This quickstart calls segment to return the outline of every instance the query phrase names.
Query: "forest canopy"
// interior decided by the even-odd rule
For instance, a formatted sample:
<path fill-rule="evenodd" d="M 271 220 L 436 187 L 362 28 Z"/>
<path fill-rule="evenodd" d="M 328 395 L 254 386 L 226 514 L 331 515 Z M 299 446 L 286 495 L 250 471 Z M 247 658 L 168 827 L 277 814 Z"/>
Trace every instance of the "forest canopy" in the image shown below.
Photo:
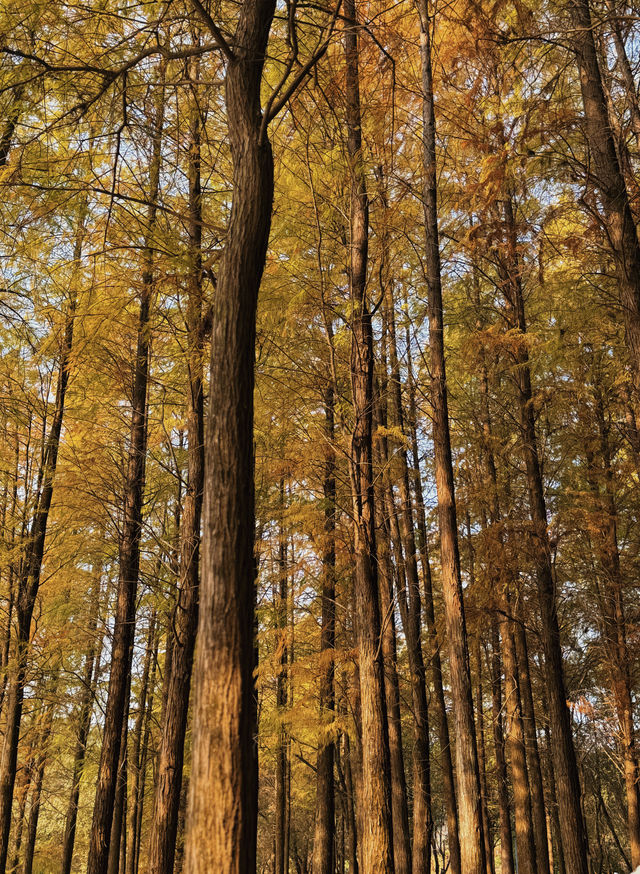
<path fill-rule="evenodd" d="M 640 867 L 639 655 L 640 649 L 640 6 L 630 0 L 6 0 L 0 6 L 0 874 L 624 874 Z"/>

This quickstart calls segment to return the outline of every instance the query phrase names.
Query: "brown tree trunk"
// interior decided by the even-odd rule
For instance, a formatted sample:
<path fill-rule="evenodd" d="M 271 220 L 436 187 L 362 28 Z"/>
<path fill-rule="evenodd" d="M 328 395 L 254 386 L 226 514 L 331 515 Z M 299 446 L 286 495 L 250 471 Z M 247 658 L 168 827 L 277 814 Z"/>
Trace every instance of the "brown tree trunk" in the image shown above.
<path fill-rule="evenodd" d="M 336 515 L 336 493 L 334 437 L 334 388 L 331 382 L 326 387 L 324 398 L 326 452 L 323 484 L 324 510 L 324 538 L 322 552 L 323 573 L 321 599 L 320 683 L 319 696 L 321 734 L 318 744 L 316 779 L 316 798 L 312 874 L 334 874 L 335 808 L 334 767 L 334 743 L 332 735 L 326 736 L 325 731 L 333 732 L 335 701 L 334 679 L 336 546 L 335 541 Z"/>
<path fill-rule="evenodd" d="M 135 625 L 135 603 L 138 583 L 146 452 L 147 424 L 146 411 L 150 348 L 150 320 L 154 289 L 154 241 L 160 180 L 162 132 L 164 117 L 164 89 L 162 84 L 158 86 L 153 127 L 152 153 L 149 178 L 149 199 L 133 384 L 130 440 L 124 490 L 124 515 L 120 551 L 116 612 L 112 643 L 110 677 L 103 731 L 103 739 L 93 813 L 87 869 L 87 874 L 107 874 L 108 859 L 122 737 L 122 727 L 127 705 L 127 692 Z M 161 82 L 164 78 L 164 61 L 161 66 Z"/>
<path fill-rule="evenodd" d="M 464 874 L 485 874 L 486 863 L 481 811 L 481 797 L 466 627 L 463 602 L 448 412 L 445 364 L 444 333 L 437 209 L 436 149 L 429 13 L 426 0 L 419 0 L 422 69 L 423 153 L 423 198 L 425 229 L 425 262 L 428 291 L 428 305 L 433 433 L 445 615 L 449 647 L 452 693 L 456 731 L 456 764 L 459 812 L 459 833 L 461 853 L 461 867 Z"/>
<path fill-rule="evenodd" d="M 615 262 L 627 344 L 636 393 L 640 390 L 640 243 L 631 208 L 623 174 L 621 170 L 610 125 L 595 41 L 589 0 L 570 0 L 569 5 L 574 25 L 573 44 L 579 72 L 585 120 L 585 132 L 593 164 L 594 182 L 602 200 L 604 219 Z M 566 847 L 567 863 L 571 869 L 571 849 Z M 561 795 L 561 774 L 557 773 L 558 789 Z"/>
<path fill-rule="evenodd" d="M 35 765 L 35 770 L 31 795 L 30 809 L 27 834 L 27 839 L 25 846 L 22 874 L 32 874 L 40 809 L 42 788 L 48 756 L 50 739 L 52 730 L 55 710 L 55 692 L 57 685 L 57 676 L 52 683 L 52 688 L 49 692 L 52 699 L 47 708 L 44 719 L 44 723 L 39 740 L 39 750 Z"/>
<path fill-rule="evenodd" d="M 254 636 L 255 588 L 253 446 L 253 403 L 256 309 L 269 236 L 273 195 L 273 159 L 260 108 L 260 90 L 264 61 L 276 0 L 242 0 L 231 52 L 227 45 L 226 107 L 233 168 L 233 199 L 225 249 L 213 303 L 209 409 L 205 440 L 205 473 L 202 566 L 197 656 L 195 665 L 193 753 L 184 866 L 188 874 L 210 871 L 220 874 L 248 874 L 256 869 L 257 794 L 256 705 L 253 673 L 255 661 Z"/>
<path fill-rule="evenodd" d="M 501 603 L 500 629 L 505 679 L 506 742 L 507 755 L 510 763 L 514 798 L 515 828 L 517 848 L 518 871 L 524 874 L 537 874 L 536 853 L 531 811 L 531 797 L 527 769 L 524 733 L 518 676 L 518 669 L 512 627 L 510 598 L 506 592 Z"/>
<path fill-rule="evenodd" d="M 492 620 L 492 654 L 491 667 L 493 730 L 496 765 L 496 776 L 500 825 L 501 855 L 501 874 L 514 874 L 515 870 L 511 826 L 511 815 L 509 799 L 504 737 L 501 677 L 502 673 L 499 628 L 497 618 Z"/>
<path fill-rule="evenodd" d="M 477 737 L 481 791 L 483 827 L 485 842 L 485 851 L 487 862 L 487 874 L 495 874 L 495 868 L 492 837 L 488 806 L 488 796 L 486 766 L 486 756 L 484 722 L 484 699 L 482 645 L 480 631 L 478 630 L 475 635 L 477 680 L 476 689 L 476 713 Z M 469 535 L 469 519 L 467 522 Z"/>
<path fill-rule="evenodd" d="M 389 742 L 384 683 L 384 670 L 380 642 L 381 624 L 378 587 L 372 456 L 373 354 L 372 322 L 367 291 L 368 233 L 369 207 L 362 150 L 358 42 L 359 29 L 354 0 L 344 2 L 346 79 L 345 84 L 347 138 L 350 178 L 350 292 L 352 308 L 351 378 L 354 416 L 354 424 L 351 442 L 350 470 L 353 501 L 356 613 L 360 687 L 362 735 L 362 787 L 361 808 L 367 820 L 361 843 L 361 863 L 366 874 L 392 874 L 394 869 L 391 803 Z"/>
<path fill-rule="evenodd" d="M 204 479 L 203 336 L 202 324 L 203 290 L 202 261 L 201 110 L 198 98 L 199 62 L 195 59 L 187 69 L 194 93 L 192 98 L 188 168 L 189 190 L 189 267 L 186 314 L 188 387 L 187 396 L 187 427 L 188 459 L 187 486 L 179 529 L 180 542 L 179 589 L 168 638 L 165 687 L 167 696 L 163 698 L 162 732 L 154 794 L 154 803 L 147 871 L 151 874 L 172 874 L 173 869 L 182 779 L 184 748 L 198 617 L 199 591 L 200 536 Z"/>

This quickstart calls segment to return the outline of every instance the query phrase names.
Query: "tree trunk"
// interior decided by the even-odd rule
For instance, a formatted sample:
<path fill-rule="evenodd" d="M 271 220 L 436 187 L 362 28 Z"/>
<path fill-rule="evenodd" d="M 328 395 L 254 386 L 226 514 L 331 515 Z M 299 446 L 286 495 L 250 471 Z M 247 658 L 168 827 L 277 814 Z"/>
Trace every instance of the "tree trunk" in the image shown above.
<path fill-rule="evenodd" d="M 284 723 L 288 701 L 287 689 L 288 643 L 287 607 L 288 601 L 288 573 L 287 540 L 284 525 L 285 503 L 285 480 L 281 477 L 279 488 L 279 527 L 278 570 L 279 582 L 278 589 L 274 594 L 274 601 L 276 628 L 276 649 L 279 665 L 276 680 L 276 706 L 279 723 L 276 756 L 275 791 L 275 853 L 274 874 L 288 874 L 288 860 L 286 850 L 286 833 L 288 741 Z"/>
<path fill-rule="evenodd" d="M 320 685 L 319 696 L 321 733 L 318 744 L 316 779 L 316 797 L 312 873 L 317 874 L 334 874 L 335 813 L 333 724 L 335 707 L 334 675 L 336 546 L 335 541 L 336 515 L 336 493 L 334 437 L 334 388 L 331 381 L 326 388 L 324 397 L 326 452 L 323 486 L 324 508 L 324 536 L 322 555 L 323 573 L 321 599 Z"/>
<path fill-rule="evenodd" d="M 205 441 L 205 470 L 202 571 L 198 633 L 199 643 L 195 667 L 193 752 L 185 858 L 187 874 L 211 871 L 220 874 L 248 874 L 256 869 L 257 794 L 256 705 L 253 673 L 255 661 L 254 636 L 255 587 L 253 447 L 253 403 L 256 307 L 269 236 L 273 195 L 273 156 L 262 122 L 260 91 L 264 61 L 276 0 L 243 0 L 227 66 L 226 106 L 233 167 L 233 199 L 225 249 L 213 303 L 209 411 Z"/>
<path fill-rule="evenodd" d="M 486 863 L 481 811 L 481 797 L 467 638 L 462 591 L 453 472 L 449 428 L 445 364 L 444 332 L 437 209 L 436 147 L 429 18 L 427 0 L 418 0 L 421 31 L 423 141 L 423 196 L 426 258 L 425 262 L 428 291 L 428 307 L 433 433 L 445 614 L 449 648 L 452 692 L 456 732 L 456 766 L 458 789 L 461 867 L 464 874 L 485 874 Z"/>
<path fill-rule="evenodd" d="M 147 424 L 146 411 L 150 348 L 150 320 L 154 291 L 154 253 L 158 196 L 160 184 L 162 129 L 164 118 L 164 86 L 159 84 L 153 126 L 152 154 L 149 177 L 149 200 L 133 385 L 130 439 L 124 490 L 124 519 L 121 539 L 116 611 L 112 643 L 110 677 L 103 731 L 103 739 L 93 813 L 87 869 L 87 874 L 107 874 L 108 859 L 122 737 L 122 727 L 127 705 L 127 692 L 135 625 L 135 604 L 138 583 L 146 452 Z M 161 84 L 164 79 L 164 61 L 161 65 Z"/>
<path fill-rule="evenodd" d="M 345 85 L 347 140 L 350 176 L 350 294 L 352 307 L 351 378 L 354 415 L 354 424 L 351 442 L 350 469 L 353 502 L 356 612 L 362 727 L 362 787 L 361 808 L 367 819 L 361 842 L 361 863 L 366 874 L 393 874 L 393 835 L 391 809 L 390 760 L 382 652 L 379 644 L 381 629 L 378 586 L 372 455 L 373 355 L 372 322 L 367 291 L 368 223 L 369 206 L 362 152 L 358 39 L 359 31 L 354 0 L 344 2 L 346 79 Z"/>
<path fill-rule="evenodd" d="M 585 132 L 593 165 L 595 185 L 599 191 L 604 212 L 604 219 L 615 262 L 626 337 L 636 395 L 640 390 L 640 245 L 623 174 L 621 170 L 610 125 L 595 41 L 589 0 L 570 0 L 569 5 L 574 25 L 573 42 L 579 73 L 585 120 Z M 569 870 L 573 850 L 565 846 Z M 557 773 L 558 789 L 561 795 L 561 774 Z M 585 863 L 580 862 L 581 868 L 575 870 L 581 872 Z M 583 840 L 580 833 L 576 840 Z M 579 854 L 586 856 L 586 849 Z"/>
<path fill-rule="evenodd" d="M 450 858 L 451 874 L 461 874 L 461 864 L 458 828 L 457 797 L 445 700 L 439 642 L 436 624 L 431 570 L 429 556 L 428 535 L 420 466 L 415 397 L 415 388 L 410 350 L 410 338 L 407 331 L 407 357 L 409 388 L 410 418 L 413 470 L 413 488 L 415 497 L 418 544 L 421 562 L 424 593 L 426 626 L 430 647 L 430 664 L 434 695 L 431 703 L 435 711 L 437 732 L 440 749 L 440 764 L 442 775 Z"/>
<path fill-rule="evenodd" d="M 202 249 L 201 131 L 202 127 L 201 111 L 197 93 L 200 74 L 199 61 L 193 60 L 188 70 L 194 92 L 192 99 L 188 166 L 189 188 L 189 265 L 187 310 L 186 314 L 188 387 L 187 408 L 188 473 L 183 512 L 179 527 L 180 541 L 179 592 L 168 635 L 171 645 L 167 647 L 166 698 L 163 698 L 162 735 L 157 765 L 148 865 L 148 874 L 173 874 L 175 849 L 182 780 L 184 748 L 198 617 L 199 592 L 200 536 L 204 479 L 203 342 L 202 317 L 203 298 Z"/>
<path fill-rule="evenodd" d="M 492 655 L 491 668 L 493 729 L 496 765 L 496 776 L 500 822 L 501 856 L 501 874 L 514 874 L 515 870 L 511 826 L 511 814 L 509 800 L 503 724 L 503 714 L 501 680 L 502 673 L 499 629 L 497 620 L 494 616 L 492 623 Z"/>

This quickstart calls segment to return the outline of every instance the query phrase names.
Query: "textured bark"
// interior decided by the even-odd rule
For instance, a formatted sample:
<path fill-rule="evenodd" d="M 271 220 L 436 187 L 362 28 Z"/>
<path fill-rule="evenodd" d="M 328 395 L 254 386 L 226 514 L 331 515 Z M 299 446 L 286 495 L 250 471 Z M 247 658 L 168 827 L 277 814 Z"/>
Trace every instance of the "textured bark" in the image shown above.
<path fill-rule="evenodd" d="M 445 614 L 449 648 L 452 692 L 456 733 L 456 765 L 459 812 L 459 831 L 462 871 L 466 874 L 485 874 L 486 863 L 481 811 L 481 797 L 467 638 L 462 591 L 453 472 L 449 427 L 444 345 L 444 331 L 438 227 L 434 100 L 431 66 L 430 23 L 426 0 L 419 0 L 422 69 L 423 155 L 423 198 L 425 229 L 425 265 L 427 281 L 433 434 Z"/>
<path fill-rule="evenodd" d="M 321 602 L 320 688 L 319 693 L 320 721 L 322 734 L 319 740 L 316 776 L 316 798 L 312 874 L 334 874 L 335 811 L 334 762 L 334 743 L 332 734 L 328 736 L 324 734 L 328 727 L 331 733 L 335 707 L 334 677 L 336 544 L 335 539 L 336 517 L 336 493 L 334 437 L 334 407 L 335 403 L 333 383 L 328 383 L 324 397 L 326 452 L 323 486 L 324 510 L 324 538 L 322 552 L 322 564 L 323 570 Z"/>
<path fill-rule="evenodd" d="M 123 721 L 127 706 L 127 692 L 135 625 L 135 605 L 138 582 L 146 451 L 147 425 L 146 411 L 150 348 L 150 320 L 154 290 L 154 244 L 160 177 L 164 101 L 163 88 L 158 86 L 153 127 L 153 138 L 149 180 L 147 224 L 134 371 L 129 449 L 124 487 L 124 509 L 120 551 L 116 610 L 111 653 L 111 667 L 103 733 L 103 739 L 93 813 L 87 869 L 87 874 L 106 874 L 107 870 L 121 746 Z M 164 65 L 160 76 L 164 78 Z"/>
<path fill-rule="evenodd" d="M 21 722 L 32 616 L 39 588 L 49 513 L 54 491 L 55 476 L 72 358 L 73 338 L 77 299 L 77 290 L 72 284 L 63 334 L 53 417 L 44 449 L 39 478 L 40 486 L 27 543 L 18 574 L 15 604 L 17 624 L 16 651 L 16 666 L 9 682 L 5 728 L 0 759 L 0 874 L 4 874 L 6 868 L 20 729 Z M 74 262 L 78 265 L 81 257 L 86 207 L 86 198 L 80 206 L 78 226 L 74 248 Z"/>
<path fill-rule="evenodd" d="M 202 123 L 198 98 L 199 62 L 194 60 L 188 69 L 193 91 L 192 99 L 188 164 L 189 192 L 189 267 L 186 316 L 188 385 L 187 398 L 187 485 L 179 531 L 180 541 L 179 586 L 177 600 L 168 634 L 166 678 L 163 693 L 162 733 L 154 793 L 154 803 L 147 870 L 151 874 L 172 874 L 173 870 L 182 779 L 184 749 L 198 617 L 199 591 L 200 539 L 204 478 L 203 340 L 202 321 L 203 295 L 202 252 L 201 129 Z"/>
<path fill-rule="evenodd" d="M 518 669 L 512 627 L 510 602 L 505 594 L 501 606 L 500 630 L 505 678 L 506 748 L 511 770 L 514 799 L 515 827 L 518 864 L 518 871 L 524 874 L 537 874 L 536 853 L 531 811 L 531 797 L 527 770 L 526 753 L 518 677 Z"/>
<path fill-rule="evenodd" d="M 636 394 L 640 389 L 640 243 L 623 174 L 620 165 L 611 128 L 596 47 L 589 0 L 568 0 L 568 6 L 574 23 L 573 44 L 579 73 L 585 120 L 585 132 L 593 167 L 593 180 L 601 198 L 607 235 L 610 241 L 615 263 L 626 337 Z M 572 851 L 569 847 L 566 862 L 570 868 Z M 561 779 L 558 773 L 558 791 L 561 792 Z"/>
<path fill-rule="evenodd" d="M 384 671 L 380 641 L 381 625 L 378 586 L 372 457 L 373 346 L 372 322 L 367 290 L 368 228 L 369 206 L 362 152 L 359 84 L 358 27 L 354 0 L 347 0 L 343 5 L 345 20 L 345 56 L 346 66 L 345 89 L 347 137 L 350 183 L 350 293 L 352 309 L 351 378 L 354 418 L 350 458 L 350 470 L 353 504 L 354 572 L 362 735 L 362 790 L 360 808 L 366 818 L 361 841 L 361 863 L 365 874 L 390 874 L 394 871 L 391 803 L 389 742 L 384 683 Z"/>
<path fill-rule="evenodd" d="M 202 569 L 194 693 L 192 774 L 190 780 L 184 867 L 188 874 L 210 871 L 220 874 L 249 874 L 256 869 L 257 796 L 256 704 L 253 673 L 255 661 L 254 636 L 255 588 L 253 446 L 253 401 L 256 313 L 258 294 L 266 257 L 273 198 L 273 160 L 269 140 L 262 133 L 260 90 L 265 55 L 276 0 L 246 0 L 239 6 L 238 23 L 226 71 L 226 107 L 233 168 L 233 197 L 226 244 L 213 303 L 209 411 L 206 429 Z"/>

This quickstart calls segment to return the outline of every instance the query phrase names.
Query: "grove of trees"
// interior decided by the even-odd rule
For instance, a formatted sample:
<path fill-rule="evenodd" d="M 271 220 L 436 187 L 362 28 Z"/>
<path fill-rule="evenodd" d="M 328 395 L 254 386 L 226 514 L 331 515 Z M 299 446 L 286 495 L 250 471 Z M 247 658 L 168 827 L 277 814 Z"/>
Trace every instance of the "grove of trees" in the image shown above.
<path fill-rule="evenodd" d="M 6 0 L 0 6 L 0 874 L 626 874 L 640 865 L 640 5 L 633 0 Z"/>

